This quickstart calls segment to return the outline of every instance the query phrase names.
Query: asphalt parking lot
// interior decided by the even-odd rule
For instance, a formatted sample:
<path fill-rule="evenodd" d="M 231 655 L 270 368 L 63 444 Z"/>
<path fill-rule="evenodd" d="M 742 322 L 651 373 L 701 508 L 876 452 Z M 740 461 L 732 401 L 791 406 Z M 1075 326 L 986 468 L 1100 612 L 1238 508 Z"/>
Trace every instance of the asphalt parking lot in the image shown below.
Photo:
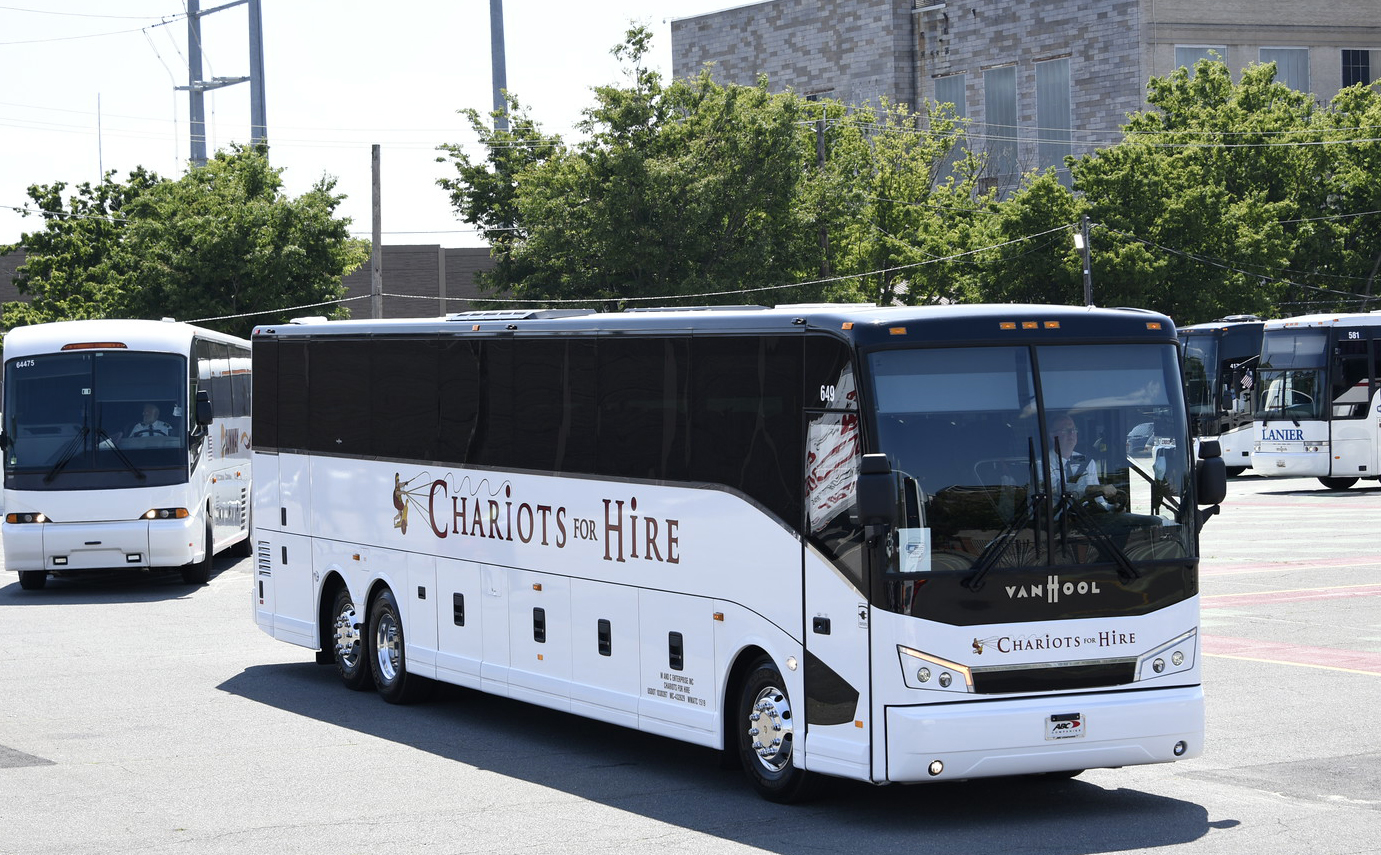
<path fill-rule="evenodd" d="M 1272 481 L 1248 475 L 1230 482 L 1228 502 L 1203 535 L 1202 624 L 1208 739 L 1204 756 L 1178 764 L 1087 772 L 1071 781 L 1028 779 L 882 788 L 840 781 L 817 802 L 789 808 L 762 801 L 710 751 L 448 686 L 430 703 L 404 709 L 347 689 L 306 650 L 269 639 L 252 624 L 250 561 L 220 558 L 208 587 L 188 587 L 177 574 L 114 573 L 82 579 L 51 579 L 45 591 L 22 592 L 13 573 L 0 578 L 0 853 L 225 852 L 630 852 L 1261 853 L 1381 852 L 1381 664 L 1381 490 L 1368 483 L 1343 493 L 1326 492 L 1314 481 Z"/>

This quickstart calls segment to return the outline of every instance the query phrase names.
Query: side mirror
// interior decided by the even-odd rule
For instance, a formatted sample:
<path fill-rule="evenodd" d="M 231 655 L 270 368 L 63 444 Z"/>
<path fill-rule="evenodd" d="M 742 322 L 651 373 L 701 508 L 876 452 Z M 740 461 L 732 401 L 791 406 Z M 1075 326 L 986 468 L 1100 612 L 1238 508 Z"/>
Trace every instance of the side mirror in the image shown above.
<path fill-rule="evenodd" d="M 1204 440 L 1199 443 L 1199 460 L 1196 466 L 1196 481 L 1197 503 L 1201 505 L 1217 505 L 1225 500 L 1227 491 L 1226 463 L 1221 456 L 1221 448 L 1218 441 Z"/>
<path fill-rule="evenodd" d="M 205 427 L 211 424 L 213 420 L 213 413 L 211 400 L 208 391 L 202 390 L 196 391 L 195 408 L 195 421 L 198 426 Z"/>
<path fill-rule="evenodd" d="M 857 484 L 857 505 L 860 525 L 890 525 L 894 523 L 897 503 L 895 481 L 887 454 L 873 453 L 862 456 Z"/>

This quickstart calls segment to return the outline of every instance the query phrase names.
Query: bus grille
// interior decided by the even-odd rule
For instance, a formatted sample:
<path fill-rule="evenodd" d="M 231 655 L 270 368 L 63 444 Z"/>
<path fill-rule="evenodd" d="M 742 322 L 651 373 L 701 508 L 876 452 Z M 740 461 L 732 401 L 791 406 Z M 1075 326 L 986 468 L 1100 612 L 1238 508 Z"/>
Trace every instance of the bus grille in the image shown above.
<path fill-rule="evenodd" d="M 1086 663 L 1018 668 L 973 669 L 972 675 L 975 694 L 1025 693 L 1082 689 L 1123 685 L 1135 682 L 1137 659 L 1115 659 Z"/>
<path fill-rule="evenodd" d="M 270 543 L 267 541 L 259 541 L 257 545 L 256 556 L 256 562 L 258 575 L 267 576 L 271 576 L 272 572 L 271 568 L 272 564 Z"/>

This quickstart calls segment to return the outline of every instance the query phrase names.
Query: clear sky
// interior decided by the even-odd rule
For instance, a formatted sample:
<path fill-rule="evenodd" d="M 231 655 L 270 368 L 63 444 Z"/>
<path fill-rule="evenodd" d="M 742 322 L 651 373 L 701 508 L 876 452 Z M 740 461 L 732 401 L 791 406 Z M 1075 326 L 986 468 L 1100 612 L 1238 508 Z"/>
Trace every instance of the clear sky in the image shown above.
<path fill-rule="evenodd" d="M 337 191 L 349 196 L 337 212 L 352 219 L 351 231 L 368 238 L 371 228 L 371 145 L 381 145 L 382 230 L 385 244 L 483 245 L 467 225 L 458 221 L 437 179 L 455 174 L 450 163 L 435 163 L 437 144 L 458 143 L 479 149 L 459 110 L 473 106 L 486 113 L 492 106 L 489 0 L 402 0 L 390 3 L 355 0 L 262 0 L 267 121 L 271 163 L 284 169 L 285 192 L 298 196 L 325 174 L 337 178 Z M 171 179 L 184 174 L 189 154 L 189 95 L 174 88 L 188 84 L 186 7 L 180 0 L 0 0 L 0 245 L 41 228 L 41 220 L 12 210 L 29 202 L 25 190 L 31 184 L 96 182 L 102 170 L 117 170 L 117 181 L 138 165 Z M 670 21 L 743 4 L 732 0 L 604 0 L 588 4 L 548 0 L 504 0 L 508 87 L 546 130 L 573 139 L 573 126 L 592 103 L 591 87 L 622 82 L 620 65 L 610 55 L 632 22 L 648 25 L 654 35 L 652 65 L 671 77 Z M 203 78 L 248 76 L 248 5 L 238 5 L 202 18 Z M 207 152 L 249 139 L 248 82 L 206 93 Z M 203 13 L 223 5 L 226 0 L 200 0 Z"/>

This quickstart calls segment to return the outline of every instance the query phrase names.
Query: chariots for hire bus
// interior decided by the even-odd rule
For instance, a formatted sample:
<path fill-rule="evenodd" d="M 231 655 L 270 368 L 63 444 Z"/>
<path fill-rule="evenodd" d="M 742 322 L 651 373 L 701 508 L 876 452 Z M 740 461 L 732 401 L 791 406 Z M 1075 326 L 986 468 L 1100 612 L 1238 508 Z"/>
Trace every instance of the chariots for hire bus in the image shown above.
<path fill-rule="evenodd" d="M 254 619 L 265 632 L 333 661 L 345 685 L 407 703 L 440 680 L 723 750 L 768 799 L 801 799 L 821 774 L 883 784 L 1078 770 L 1192 758 L 1204 747 L 1198 616 L 1198 530 L 1225 493 L 1223 464 L 1210 441 L 1192 461 L 1175 328 L 1165 316 L 1140 311 L 1008 305 L 911 308 L 832 306 L 594 313 L 553 311 L 479 312 L 426 320 L 307 322 L 256 328 L 253 339 L 256 470 Z M 1169 435 L 1156 472 L 1124 454 L 1129 430 L 1153 420 Z"/>

